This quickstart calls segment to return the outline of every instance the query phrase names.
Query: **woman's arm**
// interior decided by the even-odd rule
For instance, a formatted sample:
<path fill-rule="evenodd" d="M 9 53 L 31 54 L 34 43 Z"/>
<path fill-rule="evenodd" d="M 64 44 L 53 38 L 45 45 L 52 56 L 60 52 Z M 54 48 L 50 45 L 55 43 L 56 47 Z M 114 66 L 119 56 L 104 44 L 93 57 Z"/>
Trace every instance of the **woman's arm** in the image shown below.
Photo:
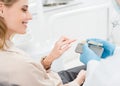
<path fill-rule="evenodd" d="M 45 69 L 49 69 L 53 61 L 58 58 L 66 51 L 71 47 L 71 43 L 75 41 L 75 40 L 72 39 L 72 40 L 68 38 L 63 36 L 64 37 L 62 37 L 56 42 L 54 47 L 48 56 L 45 57 L 42 61 L 42 63 Z"/>

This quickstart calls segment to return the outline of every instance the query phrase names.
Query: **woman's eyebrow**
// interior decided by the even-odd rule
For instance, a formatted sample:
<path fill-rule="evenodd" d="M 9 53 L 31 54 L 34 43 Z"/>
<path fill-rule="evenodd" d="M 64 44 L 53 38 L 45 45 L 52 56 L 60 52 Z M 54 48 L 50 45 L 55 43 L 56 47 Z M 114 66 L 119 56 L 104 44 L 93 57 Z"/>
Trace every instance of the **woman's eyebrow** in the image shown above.
<path fill-rule="evenodd" d="M 23 7 L 28 8 L 28 5 L 23 5 Z"/>

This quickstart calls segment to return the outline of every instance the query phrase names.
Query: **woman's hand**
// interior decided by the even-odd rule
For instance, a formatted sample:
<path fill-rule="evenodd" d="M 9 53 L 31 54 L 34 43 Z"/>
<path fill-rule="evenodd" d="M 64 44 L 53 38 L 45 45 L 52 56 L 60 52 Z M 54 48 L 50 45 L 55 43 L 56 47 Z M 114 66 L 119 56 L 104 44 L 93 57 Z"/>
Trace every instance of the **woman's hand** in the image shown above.
<path fill-rule="evenodd" d="M 83 84 L 84 80 L 85 82 L 86 71 L 85 70 L 81 70 L 77 76 L 77 78 L 73 81 L 76 81 L 79 85 Z"/>
<path fill-rule="evenodd" d="M 66 37 L 62 36 L 55 44 L 54 47 L 50 53 L 47 57 L 51 62 L 52 62 L 59 57 L 66 51 L 71 47 L 71 43 L 75 41 L 75 40 L 72 39 L 72 40 Z"/>
<path fill-rule="evenodd" d="M 42 63 L 45 69 L 49 69 L 53 61 L 59 57 L 66 51 L 70 48 L 72 42 L 76 41 L 74 40 L 72 40 L 66 37 L 61 37 L 55 44 L 54 48 L 52 50 L 49 55 L 45 57 L 42 61 Z"/>

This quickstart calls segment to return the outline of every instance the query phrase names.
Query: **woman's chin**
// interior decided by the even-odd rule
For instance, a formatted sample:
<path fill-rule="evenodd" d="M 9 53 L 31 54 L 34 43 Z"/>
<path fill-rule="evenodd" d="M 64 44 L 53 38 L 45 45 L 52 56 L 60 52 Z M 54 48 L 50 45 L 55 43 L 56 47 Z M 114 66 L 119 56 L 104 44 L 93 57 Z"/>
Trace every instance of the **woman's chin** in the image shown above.
<path fill-rule="evenodd" d="M 18 34 L 26 34 L 26 31 L 21 31 L 23 32 L 18 32 Z"/>

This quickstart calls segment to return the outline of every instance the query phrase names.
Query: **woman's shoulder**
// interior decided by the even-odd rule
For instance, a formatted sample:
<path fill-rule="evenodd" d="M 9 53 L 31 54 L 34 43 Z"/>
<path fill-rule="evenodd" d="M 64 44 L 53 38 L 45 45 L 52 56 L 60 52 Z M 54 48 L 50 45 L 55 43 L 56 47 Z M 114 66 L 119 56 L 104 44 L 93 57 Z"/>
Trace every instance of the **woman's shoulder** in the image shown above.
<path fill-rule="evenodd" d="M 41 65 L 39 62 L 39 64 L 34 61 L 31 57 L 28 57 L 24 55 L 22 55 L 18 53 L 10 52 L 4 52 L 6 51 L 2 52 L 4 51 L 0 52 L 0 58 L 1 56 L 0 61 L 1 64 L 0 69 L 4 68 L 15 71 L 21 71 L 21 70 L 25 71 L 29 70 L 30 71 L 32 69 L 39 69 L 39 70 L 43 69 L 42 63 Z"/>

